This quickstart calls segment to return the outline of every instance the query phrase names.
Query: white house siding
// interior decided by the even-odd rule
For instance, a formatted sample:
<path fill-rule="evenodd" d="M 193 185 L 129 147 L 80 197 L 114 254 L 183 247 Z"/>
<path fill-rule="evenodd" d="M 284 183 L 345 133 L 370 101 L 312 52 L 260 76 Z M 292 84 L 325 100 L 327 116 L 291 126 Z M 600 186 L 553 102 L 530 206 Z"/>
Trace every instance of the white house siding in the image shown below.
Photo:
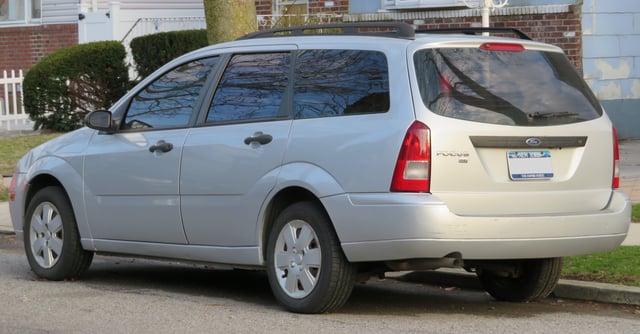
<path fill-rule="evenodd" d="M 640 138 L 640 1 L 618 0 L 584 0 L 582 11 L 583 41 L 583 69 L 585 78 L 613 120 L 621 138 Z"/>
<path fill-rule="evenodd" d="M 191 10 L 198 9 L 203 10 L 203 0 L 130 0 L 132 1 L 123 0 L 117 1 L 97 0 L 98 10 L 104 11 L 109 9 L 109 4 L 113 2 L 119 2 L 122 10 L 162 10 L 168 9 L 175 10 Z M 92 4 L 92 0 L 81 0 L 82 4 L 90 8 Z"/>
<path fill-rule="evenodd" d="M 98 0 L 97 3 L 99 11 L 108 11 L 110 2 L 119 2 L 121 10 L 125 12 L 131 11 L 135 11 L 138 16 L 142 13 L 149 14 L 144 17 L 155 17 L 154 14 L 164 17 L 171 16 L 204 16 L 203 1 L 199 0 L 141 0 L 129 1 L 125 0 L 115 1 Z M 81 7 L 91 10 L 93 2 L 92 0 L 42 0 L 42 24 L 77 24 L 79 11 Z"/>
<path fill-rule="evenodd" d="M 78 0 L 42 0 L 42 13 L 41 15 L 43 24 L 75 24 L 78 20 Z"/>
<path fill-rule="evenodd" d="M 202 0 L 131 0 L 112 1 L 100 0 L 96 1 L 88 0 L 81 0 L 80 6 L 83 12 L 90 13 L 94 12 L 104 14 L 109 13 L 110 23 L 104 28 L 109 30 L 109 39 L 118 40 L 126 39 L 127 45 L 131 38 L 151 33 L 166 31 L 204 28 L 204 6 Z M 86 39 L 81 38 L 81 42 L 94 40 L 90 32 Z"/>

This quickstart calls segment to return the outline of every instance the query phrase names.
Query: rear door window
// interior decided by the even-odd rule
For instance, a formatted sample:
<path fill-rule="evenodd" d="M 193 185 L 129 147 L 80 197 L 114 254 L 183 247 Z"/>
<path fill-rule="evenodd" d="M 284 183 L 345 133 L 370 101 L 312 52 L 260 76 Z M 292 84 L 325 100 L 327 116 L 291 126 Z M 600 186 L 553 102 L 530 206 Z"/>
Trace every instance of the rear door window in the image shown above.
<path fill-rule="evenodd" d="M 486 123 L 525 126 L 541 126 L 574 123 L 595 119 L 602 115 L 602 110 L 597 100 L 587 85 L 570 63 L 563 53 L 526 50 L 487 50 L 480 48 L 440 48 L 420 50 L 414 54 L 415 69 L 422 101 L 432 112 L 448 117 Z"/>
<path fill-rule="evenodd" d="M 288 114 L 283 102 L 288 83 L 291 65 L 291 52 L 286 52 L 273 53 L 239 54 L 233 55 L 219 83 L 209 110 L 206 121 L 209 123 L 214 122 L 228 122 L 247 121 L 286 118 Z"/>

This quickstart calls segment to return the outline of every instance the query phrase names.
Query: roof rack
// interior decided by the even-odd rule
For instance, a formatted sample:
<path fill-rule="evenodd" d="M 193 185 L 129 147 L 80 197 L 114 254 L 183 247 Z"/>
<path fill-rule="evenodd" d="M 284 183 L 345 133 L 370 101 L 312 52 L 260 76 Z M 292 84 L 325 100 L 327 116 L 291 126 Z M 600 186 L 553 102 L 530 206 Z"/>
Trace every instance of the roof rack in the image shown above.
<path fill-rule="evenodd" d="M 238 38 L 239 40 L 272 37 L 314 35 L 340 35 L 379 36 L 412 39 L 416 36 L 413 26 L 403 22 L 358 22 L 354 23 L 334 23 L 315 25 L 277 28 L 250 33 L 242 37 Z"/>
<path fill-rule="evenodd" d="M 512 33 L 516 35 L 521 39 L 528 40 L 532 40 L 532 38 L 525 33 L 520 30 L 515 28 L 505 27 L 469 27 L 467 28 L 454 28 L 434 29 L 420 30 L 416 30 L 415 33 L 460 33 L 470 35 L 474 35 L 480 33 L 489 32 Z"/>

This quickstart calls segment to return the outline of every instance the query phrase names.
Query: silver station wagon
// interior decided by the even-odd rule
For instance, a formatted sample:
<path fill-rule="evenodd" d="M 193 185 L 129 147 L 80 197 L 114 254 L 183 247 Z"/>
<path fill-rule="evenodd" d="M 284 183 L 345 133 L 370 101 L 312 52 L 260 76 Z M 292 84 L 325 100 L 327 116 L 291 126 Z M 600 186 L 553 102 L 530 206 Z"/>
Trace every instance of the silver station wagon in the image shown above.
<path fill-rule="evenodd" d="M 202 48 L 170 62 L 136 86 L 109 110 L 89 113 L 85 127 L 38 146 L 19 161 L 13 178 L 10 207 L 14 229 L 23 238 L 28 261 L 36 275 L 53 281 L 80 276 L 89 266 L 95 253 L 132 255 L 224 265 L 234 268 L 265 270 L 276 300 L 289 311 L 305 313 L 333 312 L 346 302 L 356 281 L 391 271 L 461 268 L 476 273 L 484 289 L 498 300 L 523 301 L 546 297 L 557 284 L 564 256 L 613 250 L 625 239 L 630 221 L 631 203 L 619 189 L 618 149 L 615 129 L 592 92 L 558 47 L 530 40 L 524 33 L 509 39 L 502 30 L 492 36 L 476 35 L 478 28 L 461 31 L 417 31 L 403 23 L 359 23 L 286 28 L 257 32 L 232 42 Z"/>

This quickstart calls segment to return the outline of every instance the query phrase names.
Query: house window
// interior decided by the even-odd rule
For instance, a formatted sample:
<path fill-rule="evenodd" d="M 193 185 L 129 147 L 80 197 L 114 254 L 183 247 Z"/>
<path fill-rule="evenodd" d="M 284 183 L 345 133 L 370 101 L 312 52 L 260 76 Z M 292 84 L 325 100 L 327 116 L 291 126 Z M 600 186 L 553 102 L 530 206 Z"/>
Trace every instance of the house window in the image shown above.
<path fill-rule="evenodd" d="M 308 19 L 309 5 L 309 0 L 275 0 L 273 3 L 273 18 L 274 26 L 291 26 L 304 25 Z"/>
<path fill-rule="evenodd" d="M 382 9 L 405 9 L 428 8 L 433 8 L 452 7 L 465 6 L 465 2 L 462 0 L 382 0 Z"/>
<path fill-rule="evenodd" d="M 13 24 L 18 23 L 28 23 L 35 19 L 41 19 L 41 0 L 0 0 L 0 24 L 11 23 Z"/>

